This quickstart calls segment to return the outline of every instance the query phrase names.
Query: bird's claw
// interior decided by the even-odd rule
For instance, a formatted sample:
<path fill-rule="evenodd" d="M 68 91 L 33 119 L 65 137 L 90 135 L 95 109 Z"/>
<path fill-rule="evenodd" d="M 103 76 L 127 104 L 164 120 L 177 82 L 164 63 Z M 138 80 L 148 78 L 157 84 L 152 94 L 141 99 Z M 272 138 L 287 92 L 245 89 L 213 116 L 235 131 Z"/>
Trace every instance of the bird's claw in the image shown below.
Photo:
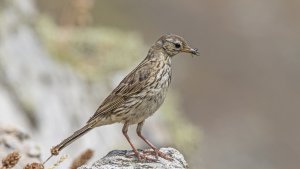
<path fill-rule="evenodd" d="M 146 154 L 152 154 L 153 155 L 154 153 L 155 158 L 158 159 L 158 157 L 165 158 L 163 159 L 170 160 L 171 162 L 172 159 L 169 155 L 162 152 L 158 149 L 155 149 L 151 150 L 143 150 L 143 153 Z"/>
<path fill-rule="evenodd" d="M 128 154 L 125 156 L 130 157 L 134 156 L 138 158 L 138 161 L 144 161 L 142 160 L 151 161 L 153 162 L 157 160 L 156 159 L 146 156 L 146 154 L 143 154 L 137 151 L 132 152 L 134 153 Z"/>

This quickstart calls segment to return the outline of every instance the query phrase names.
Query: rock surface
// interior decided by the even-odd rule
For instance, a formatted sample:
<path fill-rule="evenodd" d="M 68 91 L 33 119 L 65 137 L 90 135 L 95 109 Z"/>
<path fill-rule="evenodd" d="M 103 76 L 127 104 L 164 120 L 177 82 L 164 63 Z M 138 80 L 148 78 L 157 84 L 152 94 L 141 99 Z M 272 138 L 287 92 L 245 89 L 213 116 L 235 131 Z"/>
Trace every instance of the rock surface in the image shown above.
<path fill-rule="evenodd" d="M 161 148 L 160 150 L 165 153 L 169 155 L 173 160 L 171 161 L 160 158 L 156 161 L 152 162 L 153 161 L 138 161 L 136 157 L 131 156 L 127 156 L 134 153 L 132 151 L 122 150 L 116 150 L 112 151 L 109 153 L 107 155 L 90 166 L 85 165 L 79 168 L 80 169 L 143 169 L 148 168 L 148 169 L 152 168 L 159 169 L 184 169 L 189 168 L 188 165 L 183 156 L 179 151 L 173 148 Z M 153 155 L 148 155 L 151 156 Z"/>

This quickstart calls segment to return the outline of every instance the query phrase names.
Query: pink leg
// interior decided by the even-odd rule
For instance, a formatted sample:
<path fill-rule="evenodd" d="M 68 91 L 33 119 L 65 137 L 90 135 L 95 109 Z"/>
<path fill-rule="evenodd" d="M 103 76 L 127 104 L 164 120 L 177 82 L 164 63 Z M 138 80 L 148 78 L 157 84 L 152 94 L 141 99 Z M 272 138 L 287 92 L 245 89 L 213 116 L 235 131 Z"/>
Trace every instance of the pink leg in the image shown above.
<path fill-rule="evenodd" d="M 136 128 L 137 135 L 153 149 L 155 153 L 156 158 L 158 159 L 158 155 L 159 156 L 165 159 L 170 160 L 171 160 L 171 157 L 170 157 L 166 154 L 162 152 L 151 143 L 143 136 L 141 132 L 144 122 L 143 120 L 142 122 L 138 123 L 137 130 Z"/>
<path fill-rule="evenodd" d="M 150 160 L 154 161 L 152 160 L 154 159 L 146 157 L 145 155 L 139 153 L 132 143 L 127 133 L 128 131 L 128 125 L 129 127 L 128 123 L 125 123 L 122 130 L 123 134 L 126 138 L 133 150 L 135 155 L 138 159 L 140 161 L 143 159 Z"/>

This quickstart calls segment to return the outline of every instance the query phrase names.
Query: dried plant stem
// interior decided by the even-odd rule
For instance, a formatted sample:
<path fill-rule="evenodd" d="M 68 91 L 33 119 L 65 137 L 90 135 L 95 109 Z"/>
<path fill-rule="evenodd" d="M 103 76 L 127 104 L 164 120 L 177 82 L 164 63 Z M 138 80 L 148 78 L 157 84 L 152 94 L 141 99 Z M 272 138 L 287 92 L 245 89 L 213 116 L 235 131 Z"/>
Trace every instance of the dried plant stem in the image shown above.
<path fill-rule="evenodd" d="M 62 155 L 64 156 L 61 156 L 59 160 L 54 164 L 50 167 L 47 169 L 54 169 L 54 168 L 59 166 L 62 162 L 66 160 L 68 157 L 67 155 Z"/>

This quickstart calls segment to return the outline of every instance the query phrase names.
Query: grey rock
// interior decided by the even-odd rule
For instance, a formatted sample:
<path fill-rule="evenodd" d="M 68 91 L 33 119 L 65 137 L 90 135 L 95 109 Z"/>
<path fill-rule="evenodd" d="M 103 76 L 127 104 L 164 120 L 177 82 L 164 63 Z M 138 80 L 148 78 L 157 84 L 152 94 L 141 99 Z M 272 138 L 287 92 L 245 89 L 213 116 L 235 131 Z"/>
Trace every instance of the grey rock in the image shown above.
<path fill-rule="evenodd" d="M 104 157 L 100 159 L 90 166 L 85 165 L 80 167 L 79 169 L 167 169 L 185 169 L 189 168 L 188 165 L 183 156 L 179 151 L 173 148 L 162 148 L 159 150 L 169 155 L 173 160 L 171 161 L 164 159 L 159 157 L 157 160 L 153 161 L 138 161 L 136 157 L 129 155 L 133 154 L 133 151 L 123 150 L 115 150 L 110 152 Z M 153 155 L 149 155 L 150 157 Z"/>

